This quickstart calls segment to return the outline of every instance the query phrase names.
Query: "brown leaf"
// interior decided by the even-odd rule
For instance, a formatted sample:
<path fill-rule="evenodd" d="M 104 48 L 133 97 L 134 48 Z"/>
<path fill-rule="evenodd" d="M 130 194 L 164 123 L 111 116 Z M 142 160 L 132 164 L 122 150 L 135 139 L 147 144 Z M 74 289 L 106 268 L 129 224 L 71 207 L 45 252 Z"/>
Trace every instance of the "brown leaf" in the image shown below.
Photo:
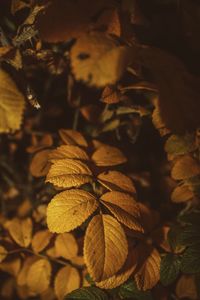
<path fill-rule="evenodd" d="M 69 233 L 65 233 L 57 235 L 55 242 L 55 248 L 57 256 L 60 256 L 68 260 L 69 260 L 72 258 L 77 256 L 78 252 L 78 245 L 73 235 Z"/>
<path fill-rule="evenodd" d="M 197 300 L 198 298 L 197 290 L 195 280 L 195 276 L 193 275 L 182 275 L 180 279 L 178 281 L 176 287 L 176 294 L 180 299 L 184 298 L 188 298 L 193 300 Z"/>
<path fill-rule="evenodd" d="M 190 200 L 194 197 L 194 193 L 191 191 L 187 185 L 182 184 L 182 185 L 176 187 L 173 191 L 171 195 L 171 198 L 172 202 L 179 203 L 186 202 Z"/>
<path fill-rule="evenodd" d="M 50 168 L 49 155 L 51 152 L 51 150 L 43 150 L 35 154 L 31 162 L 30 167 L 30 172 L 33 176 L 38 177 L 46 176 Z"/>
<path fill-rule="evenodd" d="M 97 166 L 113 166 L 121 164 L 126 162 L 127 160 L 126 158 L 121 151 L 117 148 L 110 146 L 106 145 L 101 147 L 100 147 L 94 152 L 92 156 L 92 160 L 94 161 Z"/>
<path fill-rule="evenodd" d="M 176 180 L 183 180 L 196 176 L 200 174 L 200 166 L 197 160 L 188 155 L 187 155 L 180 157 L 175 163 L 175 164 L 172 169 L 171 174 L 172 178 Z"/>
<path fill-rule="evenodd" d="M 120 92 L 118 90 L 114 89 L 109 86 L 106 86 L 103 91 L 102 94 L 102 100 L 105 104 L 106 103 L 110 104 L 117 103 L 120 101 Z"/>
<path fill-rule="evenodd" d="M 54 162 L 54 160 L 59 159 L 65 159 L 65 158 L 69 159 L 86 160 L 86 161 L 90 159 L 89 158 L 87 154 L 84 150 L 77 146 L 71 145 L 63 145 L 58 147 L 50 153 L 49 157 L 51 162 Z"/>
<path fill-rule="evenodd" d="M 60 137 L 64 144 L 72 145 L 83 146 L 81 147 L 86 147 L 88 146 L 87 142 L 81 133 L 77 131 L 69 129 L 59 129 L 59 133 Z"/>

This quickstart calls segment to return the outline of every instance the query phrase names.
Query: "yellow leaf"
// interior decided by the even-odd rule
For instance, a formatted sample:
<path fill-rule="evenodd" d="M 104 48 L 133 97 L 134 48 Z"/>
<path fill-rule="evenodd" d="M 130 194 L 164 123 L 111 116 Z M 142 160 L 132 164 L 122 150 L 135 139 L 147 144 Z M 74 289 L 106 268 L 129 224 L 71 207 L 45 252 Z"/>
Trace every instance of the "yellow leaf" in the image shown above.
<path fill-rule="evenodd" d="M 64 296 L 74 290 L 79 288 L 80 286 L 80 277 L 79 273 L 76 268 L 73 267 L 69 265 L 68 265 L 60 269 L 55 278 L 55 282 L 54 285 L 55 289 L 55 293 L 58 299 L 60 300 L 64 299 Z"/>
<path fill-rule="evenodd" d="M 200 167 L 199 163 L 195 159 L 188 155 L 184 155 L 186 156 L 183 156 L 176 161 L 174 166 L 173 166 L 171 174 L 172 178 L 176 180 L 183 180 L 196 176 L 200 174 Z"/>
<path fill-rule="evenodd" d="M 51 152 L 50 156 L 50 160 L 53 161 L 57 159 L 70 159 L 85 160 L 89 160 L 89 158 L 86 152 L 79 147 L 78 146 L 70 145 L 63 145 L 59 147 Z"/>
<path fill-rule="evenodd" d="M 97 176 L 99 182 L 103 185 L 108 189 L 112 191 L 113 190 L 117 190 L 132 193 L 136 193 L 135 187 L 131 179 L 127 176 L 120 172 L 116 171 L 109 171 L 102 173 Z"/>
<path fill-rule="evenodd" d="M 137 266 L 138 260 L 138 256 L 141 254 L 136 250 L 136 246 L 134 249 L 129 249 L 128 255 L 125 263 L 123 267 L 115 274 L 111 277 L 107 279 L 100 282 L 96 282 L 96 285 L 101 288 L 104 289 L 112 289 L 117 287 L 124 283 L 124 282 L 128 280 L 128 279 L 135 270 Z"/>
<path fill-rule="evenodd" d="M 79 266 L 83 266 L 85 264 L 84 257 L 82 256 L 74 256 L 76 257 L 72 257 L 70 260 L 73 264 Z"/>
<path fill-rule="evenodd" d="M 195 276 L 193 275 L 182 275 L 178 282 L 176 286 L 176 294 L 180 299 L 184 298 L 195 300 L 199 299 L 198 298 L 197 290 L 195 280 Z"/>
<path fill-rule="evenodd" d="M 51 150 L 43 150 L 35 154 L 31 162 L 30 167 L 30 172 L 33 176 L 38 177 L 46 176 L 50 168 L 49 155 L 51 152 Z"/>
<path fill-rule="evenodd" d="M 61 159 L 59 160 L 55 160 L 53 165 L 51 166 L 46 179 L 46 182 L 50 182 L 56 186 L 64 188 L 78 187 L 86 183 L 89 183 L 92 179 L 92 173 L 88 166 L 82 162 L 70 159 Z"/>
<path fill-rule="evenodd" d="M 47 223 L 50 231 L 53 232 L 62 233 L 70 231 L 81 225 L 98 207 L 98 203 L 95 197 L 91 193 L 81 190 L 72 189 L 72 190 L 65 191 L 58 194 L 54 197 L 48 206 L 47 211 Z"/>
<path fill-rule="evenodd" d="M 179 203 L 186 202 L 190 200 L 194 197 L 194 193 L 191 191 L 187 185 L 183 185 L 183 184 L 181 185 L 176 187 L 173 191 L 171 195 L 171 198 L 172 202 Z"/>
<path fill-rule="evenodd" d="M 71 62 L 72 70 L 77 80 L 83 80 L 88 84 L 93 86 L 102 87 L 107 85 L 116 83 L 120 79 L 129 63 L 130 63 L 132 54 L 130 48 L 123 46 L 119 46 L 114 39 L 113 39 L 108 35 L 101 33 L 97 33 L 92 32 L 92 33 L 84 35 L 80 37 L 72 48 L 70 56 L 71 58 Z"/>
<path fill-rule="evenodd" d="M 21 286 L 25 286 L 27 282 L 27 274 L 32 264 L 38 260 L 38 257 L 36 256 L 29 256 L 31 257 L 27 257 L 24 261 L 22 268 L 21 267 L 20 271 L 17 276 L 17 285 Z"/>
<path fill-rule="evenodd" d="M 16 259 L 6 262 L 4 262 L 0 263 L 0 270 L 9 274 L 13 276 L 17 276 L 18 272 L 19 273 L 21 265 L 21 261 L 20 258 L 16 258 Z"/>
<path fill-rule="evenodd" d="M 106 193 L 101 196 L 100 200 L 110 211 L 117 219 L 117 220 L 125 225 L 131 229 L 136 230 L 134 231 L 144 232 L 143 227 L 142 229 L 141 223 L 140 212 L 138 204 L 133 197 L 128 194 L 127 194 L 120 192 L 115 191 L 111 191 L 111 192 Z"/>
<path fill-rule="evenodd" d="M 33 294 L 34 295 L 39 294 L 43 292 L 48 289 L 50 283 L 51 271 L 51 265 L 48 260 L 44 259 L 40 259 L 38 260 L 32 264 L 28 271 L 27 276 L 27 285 Z"/>
<path fill-rule="evenodd" d="M 139 269 L 135 275 L 135 279 L 137 286 L 139 290 L 146 290 L 151 289 L 156 285 L 160 278 L 160 264 L 161 260 L 160 256 L 158 252 L 155 248 L 151 248 L 150 246 L 143 244 L 141 248 L 140 249 L 140 254 L 144 261 Z M 148 251 L 148 256 L 147 254 Z"/>
<path fill-rule="evenodd" d="M 128 253 L 128 246 L 125 234 L 123 229 L 119 223 L 112 216 L 108 215 L 95 215 L 91 221 L 86 231 L 85 239 L 84 244 L 84 257 L 86 264 L 88 270 L 90 274 L 95 281 L 101 281 L 106 279 L 114 275 L 118 271 L 119 271 L 124 264 Z"/>
<path fill-rule="evenodd" d="M 42 251 L 46 248 L 50 241 L 53 235 L 49 230 L 40 230 L 33 236 L 32 243 L 32 249 L 37 253 Z"/>
<path fill-rule="evenodd" d="M 22 219 L 15 218 L 7 222 L 6 227 L 9 233 L 15 242 L 19 245 L 23 247 L 27 247 L 30 245 L 32 237 L 32 221 L 30 218 Z"/>
<path fill-rule="evenodd" d="M 86 147 L 88 146 L 87 142 L 83 136 L 82 134 L 77 131 L 69 129 L 60 129 L 59 132 L 60 137 L 64 144 L 75 145 L 79 146 Z"/>
<path fill-rule="evenodd" d="M 117 148 L 110 146 L 106 145 L 106 146 L 99 147 L 93 154 L 92 156 L 92 160 L 94 161 L 97 166 L 113 166 L 121 164 L 126 162 L 127 160 L 126 158 L 121 151 Z"/>
<path fill-rule="evenodd" d="M 60 256 L 64 257 L 64 258 L 69 260 L 70 259 L 73 257 L 77 256 L 78 252 L 78 245 L 73 235 L 69 233 L 62 233 L 64 234 L 59 234 L 56 238 L 55 243 L 55 247 L 57 255 Z"/>
<path fill-rule="evenodd" d="M 7 250 L 2 246 L 0 246 L 0 262 L 1 262 L 6 258 L 7 254 Z"/>
<path fill-rule="evenodd" d="M 25 100 L 23 95 L 18 89 L 15 83 L 9 75 L 4 70 L 0 69 L 0 96 L 1 100 L 0 105 L 0 133 L 6 133 L 12 131 L 18 130 L 20 127 L 22 119 L 22 115 L 25 107 Z"/>

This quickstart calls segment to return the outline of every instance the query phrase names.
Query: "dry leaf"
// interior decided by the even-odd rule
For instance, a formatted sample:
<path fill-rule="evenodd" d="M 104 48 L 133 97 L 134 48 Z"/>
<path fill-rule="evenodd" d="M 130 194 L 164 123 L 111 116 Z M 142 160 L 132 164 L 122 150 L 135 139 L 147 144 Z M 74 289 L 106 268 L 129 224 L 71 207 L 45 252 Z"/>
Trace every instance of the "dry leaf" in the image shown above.
<path fill-rule="evenodd" d="M 198 298 L 197 290 L 196 286 L 195 279 L 194 275 L 182 275 L 180 279 L 178 281 L 176 287 L 176 294 L 180 299 L 184 298 L 188 298 L 193 300 L 197 300 Z"/>
<path fill-rule="evenodd" d="M 143 227 L 142 229 L 141 223 L 140 212 L 138 204 L 133 197 L 128 194 L 127 194 L 120 192 L 115 191 L 111 191 L 106 193 L 101 196 L 100 200 L 110 211 L 117 219 L 117 220 L 131 229 L 135 231 L 144 232 Z"/>
<path fill-rule="evenodd" d="M 30 218 L 22 219 L 14 218 L 6 223 L 6 228 L 13 239 L 16 243 L 22 247 L 27 247 L 30 245 L 32 237 L 32 221 Z"/>
<path fill-rule="evenodd" d="M 0 69 L 0 83 L 1 81 L 0 90 L 0 96 L 1 100 L 0 107 L 0 133 L 6 133 L 12 131 L 18 130 L 20 127 L 22 120 L 22 116 L 25 106 L 25 100 L 23 95 L 18 89 L 15 83 L 9 75 L 9 74 L 4 71 L 5 70 Z"/>
<path fill-rule="evenodd" d="M 3 246 L 0 246 L 0 264 L 6 257 L 8 252 L 7 251 Z"/>
<path fill-rule="evenodd" d="M 159 254 L 157 250 L 152 248 L 153 249 L 149 250 L 147 245 L 143 244 L 143 247 L 140 248 L 140 255 L 141 257 L 145 257 L 146 252 L 149 251 L 149 253 L 145 260 L 145 258 L 144 259 L 144 261 L 142 265 L 136 273 L 135 275 L 135 279 L 137 286 L 139 290 L 146 290 L 151 289 L 156 285 L 160 278 L 160 265 L 161 259 Z"/>
<path fill-rule="evenodd" d="M 94 161 L 97 166 L 113 166 L 121 164 L 126 162 L 127 160 L 126 158 L 121 151 L 117 148 L 110 146 L 106 145 L 101 147 L 100 147 L 94 152 L 92 156 L 92 160 Z"/>
<path fill-rule="evenodd" d="M 102 173 L 97 176 L 99 182 L 103 185 L 108 189 L 112 191 L 113 190 L 117 190 L 135 194 L 136 192 L 135 187 L 131 179 L 127 176 L 120 172 L 116 171 L 109 171 Z"/>
<path fill-rule="evenodd" d="M 186 202 L 190 200 L 194 197 L 194 193 L 191 191 L 187 185 L 183 185 L 183 184 L 181 185 L 176 187 L 173 191 L 171 195 L 171 198 L 172 202 L 179 203 Z"/>
<path fill-rule="evenodd" d="M 78 187 L 84 184 L 88 183 L 92 181 L 92 173 L 89 168 L 86 164 L 80 161 L 69 159 L 58 159 L 60 160 L 55 160 L 53 165 L 51 166 L 46 178 L 46 182 L 49 182 L 53 184 L 58 187 L 69 188 L 74 187 Z"/>
<path fill-rule="evenodd" d="M 95 281 L 101 281 L 106 279 L 114 275 L 118 271 L 119 271 L 125 262 L 128 252 L 128 247 L 126 237 L 123 229 L 119 223 L 110 215 L 95 215 L 89 224 L 86 232 L 84 244 L 84 258 L 89 272 L 92 277 Z"/>
<path fill-rule="evenodd" d="M 65 191 L 58 194 L 53 198 L 48 206 L 47 211 L 47 223 L 50 231 L 53 232 L 62 233 L 67 232 L 74 229 L 82 224 L 98 207 L 98 203 L 95 197 L 91 193 L 81 190 L 72 189 L 72 190 Z"/>
<path fill-rule="evenodd" d="M 87 142 L 81 133 L 77 131 L 69 129 L 59 129 L 59 133 L 60 137 L 64 144 L 75 145 L 79 146 L 86 147 L 88 146 Z"/>
<path fill-rule="evenodd" d="M 35 177 L 39 177 L 46 176 L 50 168 L 49 155 L 51 152 L 51 150 L 43 150 L 35 154 L 31 162 L 30 167 L 30 173 Z"/>
<path fill-rule="evenodd" d="M 73 235 L 69 233 L 65 233 L 57 235 L 55 242 L 55 247 L 57 255 L 58 256 L 60 256 L 68 260 L 69 260 L 74 257 L 77 256 L 78 252 L 78 245 Z"/>
<path fill-rule="evenodd" d="M 60 269 L 55 278 L 54 289 L 55 287 L 55 293 L 58 299 L 61 300 L 65 298 L 63 297 L 72 291 L 79 288 L 80 286 L 80 277 L 79 273 L 76 268 L 73 267 L 69 265 L 66 266 Z"/>
<path fill-rule="evenodd" d="M 32 249 L 37 253 L 42 251 L 46 248 L 50 241 L 53 235 L 49 230 L 40 230 L 33 236 L 32 243 Z"/>
<path fill-rule="evenodd" d="M 200 174 L 200 167 L 199 163 L 195 159 L 188 155 L 187 155 L 180 157 L 175 163 L 175 164 L 172 169 L 171 175 L 173 179 L 178 180 L 183 180 L 196 176 Z"/>
<path fill-rule="evenodd" d="M 33 294 L 34 295 L 40 294 L 41 293 L 48 289 L 50 283 L 51 271 L 51 265 L 48 260 L 44 259 L 40 259 L 38 260 L 32 264 L 28 271 L 27 276 L 27 285 Z"/>
<path fill-rule="evenodd" d="M 115 84 L 121 77 L 131 60 L 132 52 L 130 48 L 123 46 L 117 45 L 116 41 L 107 35 L 100 33 L 90 33 L 79 38 L 74 46 L 73 46 L 70 54 L 72 70 L 76 79 L 81 80 L 92 86 L 102 87 L 111 84 Z"/>
<path fill-rule="evenodd" d="M 62 145 L 51 152 L 50 156 L 50 160 L 54 162 L 54 160 L 59 159 L 69 159 L 86 160 L 86 161 L 90 159 L 89 158 L 87 154 L 84 150 L 77 146 L 71 145 Z"/>

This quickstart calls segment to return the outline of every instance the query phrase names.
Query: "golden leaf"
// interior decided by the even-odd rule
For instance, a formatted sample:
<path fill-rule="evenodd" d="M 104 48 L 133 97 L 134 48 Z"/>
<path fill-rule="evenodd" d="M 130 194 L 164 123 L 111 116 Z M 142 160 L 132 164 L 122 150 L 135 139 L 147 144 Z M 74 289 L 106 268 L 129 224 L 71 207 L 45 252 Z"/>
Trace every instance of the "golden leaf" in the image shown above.
<path fill-rule="evenodd" d="M 68 265 L 58 270 L 60 271 L 56 274 L 54 286 L 55 290 L 55 293 L 58 299 L 60 300 L 64 299 L 64 296 L 74 290 L 79 288 L 80 286 L 80 277 L 79 273 L 76 268 L 73 267 L 69 265 Z"/>
<path fill-rule="evenodd" d="M 79 146 L 86 147 L 88 146 L 87 142 L 81 133 L 77 131 L 69 129 L 60 129 L 59 132 L 60 137 L 64 144 L 75 145 Z"/>
<path fill-rule="evenodd" d="M 12 131 L 18 130 L 20 127 L 22 119 L 22 115 L 25 107 L 25 100 L 23 95 L 18 89 L 15 83 L 9 75 L 9 74 L 4 71 L 5 70 L 0 69 L 0 96 L 1 100 L 0 105 L 0 133 L 6 133 Z"/>
<path fill-rule="evenodd" d="M 38 257 L 36 256 L 29 256 L 31 257 L 27 257 L 24 261 L 22 268 L 21 267 L 20 271 L 17 276 L 17 285 L 21 286 L 25 286 L 27 283 L 27 274 L 31 266 L 34 262 L 38 261 Z"/>
<path fill-rule="evenodd" d="M 54 162 L 54 160 L 59 159 L 70 159 L 85 160 L 89 160 L 89 158 L 87 154 L 84 150 L 77 146 L 71 145 L 63 145 L 59 147 L 51 152 L 50 156 L 50 160 Z"/>
<path fill-rule="evenodd" d="M 151 289 L 156 285 L 160 278 L 160 265 L 161 259 L 159 254 L 157 250 L 154 248 L 145 244 L 141 244 L 143 245 L 140 248 L 140 255 L 143 259 L 144 261 L 139 269 L 136 273 L 135 275 L 135 279 L 137 286 L 139 290 L 146 290 Z"/>
<path fill-rule="evenodd" d="M 32 221 L 30 218 L 22 219 L 14 218 L 6 223 L 6 227 L 9 233 L 15 242 L 19 245 L 23 247 L 27 247 L 30 245 L 32 237 Z"/>
<path fill-rule="evenodd" d="M 195 280 L 195 276 L 193 275 L 182 275 L 178 281 L 176 287 L 176 295 L 177 295 L 179 299 L 185 298 L 189 299 L 188 298 L 193 300 L 197 300 L 198 298 L 197 290 Z"/>
<path fill-rule="evenodd" d="M 127 160 L 126 158 L 121 151 L 117 148 L 110 146 L 106 145 L 101 147 L 100 147 L 94 152 L 92 156 L 92 160 L 94 161 L 97 166 L 112 166 L 121 164 L 126 162 Z"/>
<path fill-rule="evenodd" d="M 183 180 L 196 176 L 200 174 L 200 167 L 199 163 L 195 159 L 188 155 L 187 155 L 180 157 L 175 163 L 175 164 L 172 169 L 171 175 L 173 179 L 178 180 Z"/>
<path fill-rule="evenodd" d="M 44 259 L 40 259 L 38 260 L 32 264 L 28 271 L 27 276 L 27 285 L 33 294 L 34 295 L 39 294 L 43 292 L 48 289 L 50 283 L 51 271 L 51 265 L 48 260 Z"/>
<path fill-rule="evenodd" d="M 62 233 L 64 234 L 60 234 L 56 237 L 55 244 L 56 254 L 65 258 L 66 259 L 70 260 L 73 257 L 77 256 L 78 252 L 78 245 L 73 235 L 69 233 Z"/>
<path fill-rule="evenodd" d="M 112 191 L 113 190 L 117 190 L 135 194 L 136 192 L 135 187 L 131 179 L 127 176 L 120 172 L 116 171 L 109 171 L 102 173 L 97 176 L 99 182 L 103 185 L 108 189 Z"/>
<path fill-rule="evenodd" d="M 106 193 L 101 196 L 100 200 L 110 211 L 117 219 L 117 220 L 125 225 L 131 229 L 136 230 L 134 231 L 144 232 L 143 227 L 142 229 L 141 223 L 140 212 L 138 204 L 133 197 L 128 194 L 127 194 L 120 192 L 115 191 L 111 191 Z"/>
<path fill-rule="evenodd" d="M 33 236 L 32 243 L 32 248 L 36 253 L 40 252 L 46 248 L 50 241 L 53 235 L 49 230 L 40 230 Z"/>
<path fill-rule="evenodd" d="M 30 172 L 33 176 L 38 177 L 46 176 L 50 168 L 49 155 L 51 152 L 51 150 L 43 150 L 35 154 L 31 162 L 30 167 Z"/>
<path fill-rule="evenodd" d="M 90 274 L 95 281 L 101 281 L 106 279 L 114 275 L 118 271 L 119 271 L 125 262 L 128 252 L 128 246 L 125 234 L 123 229 L 119 223 L 110 215 L 95 215 L 89 224 L 86 232 L 84 244 L 84 257 L 86 264 L 88 270 Z"/>
<path fill-rule="evenodd" d="M 18 272 L 19 273 L 21 265 L 21 261 L 20 258 L 17 258 L 10 261 L 6 262 L 1 262 L 0 265 L 0 270 L 9 274 L 13 276 L 17 276 Z"/>
<path fill-rule="evenodd" d="M 4 247 L 0 245 L 0 262 L 1 262 L 5 259 L 7 255 L 7 251 Z"/>
<path fill-rule="evenodd" d="M 56 186 L 64 188 L 78 187 L 86 183 L 88 183 L 93 180 L 92 179 L 92 173 L 87 165 L 80 161 L 69 159 L 62 159 L 58 160 L 55 160 L 53 165 L 51 166 L 46 178 L 46 182 L 50 182 Z"/>
<path fill-rule="evenodd" d="M 72 70 L 76 79 L 85 81 L 88 84 L 93 86 L 102 87 L 107 85 L 116 83 L 120 79 L 131 60 L 132 52 L 130 48 L 123 46 L 118 46 L 115 40 L 108 36 L 102 33 L 96 33 L 92 32 L 94 33 L 87 34 L 80 37 L 72 48 L 70 56 L 71 58 L 71 62 Z"/>
<path fill-rule="evenodd" d="M 182 184 L 182 185 L 176 187 L 173 191 L 171 195 L 171 198 L 172 202 L 179 203 L 186 202 L 190 200 L 194 197 L 194 193 L 191 191 L 187 185 Z"/>
<path fill-rule="evenodd" d="M 72 257 L 70 260 L 73 264 L 79 266 L 83 266 L 85 264 L 84 257 L 82 256 L 74 256 L 76 257 Z"/>
<path fill-rule="evenodd" d="M 95 197 L 91 193 L 81 190 L 72 189 L 62 192 L 58 194 L 53 198 L 48 206 L 47 211 L 47 223 L 50 231 L 53 232 L 62 233 L 70 231 L 81 225 L 98 207 L 98 203 Z"/>

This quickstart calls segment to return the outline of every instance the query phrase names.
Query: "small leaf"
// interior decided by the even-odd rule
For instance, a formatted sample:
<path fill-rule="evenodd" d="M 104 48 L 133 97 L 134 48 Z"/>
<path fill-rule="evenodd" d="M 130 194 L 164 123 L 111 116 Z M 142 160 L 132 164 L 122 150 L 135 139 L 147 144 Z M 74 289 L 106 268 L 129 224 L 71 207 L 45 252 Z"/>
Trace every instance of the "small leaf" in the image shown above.
<path fill-rule="evenodd" d="M 50 156 L 50 160 L 63 159 L 69 159 L 86 160 L 86 161 L 90 159 L 89 158 L 87 154 L 84 150 L 77 146 L 71 145 L 62 145 L 51 152 Z"/>
<path fill-rule="evenodd" d="M 73 267 L 69 265 L 67 265 L 59 270 L 55 277 L 55 284 L 54 282 L 55 293 L 58 299 L 61 300 L 63 299 L 65 295 L 79 288 L 80 284 L 80 277 L 79 273 L 76 268 Z"/>
<path fill-rule="evenodd" d="M 22 247 L 27 247 L 30 245 L 32 237 L 32 222 L 30 218 L 22 219 L 15 218 L 7 222 L 6 227 L 9 233 L 15 242 Z"/>
<path fill-rule="evenodd" d="M 169 285 L 175 281 L 180 271 L 181 260 L 179 256 L 169 253 L 164 256 L 161 261 L 160 274 L 161 278 L 160 279 L 162 284 L 165 286 Z"/>
<path fill-rule="evenodd" d="M 47 211 L 47 222 L 49 230 L 52 232 L 62 233 L 70 231 L 81 225 L 98 207 L 98 203 L 96 199 L 93 195 L 88 192 L 81 190 L 72 189 L 72 190 L 65 191 L 58 194 L 53 198 L 48 206 Z"/>
<path fill-rule="evenodd" d="M 114 147 L 112 147 L 107 145 L 99 147 L 92 155 L 92 160 L 94 161 L 97 166 L 113 166 L 121 164 L 126 162 L 127 160 L 126 158 L 120 150 Z"/>
<path fill-rule="evenodd" d="M 177 155 L 182 155 L 186 154 L 195 150 L 196 148 L 194 137 L 194 135 L 192 134 L 187 134 L 183 135 L 171 135 L 168 139 L 165 145 L 165 150 L 168 154 Z"/>
<path fill-rule="evenodd" d="M 153 298 L 150 291 L 142 291 L 138 290 L 138 289 L 135 282 L 132 279 L 122 285 L 121 287 L 120 285 L 119 293 L 120 299 L 125 299 L 130 298 L 130 299 L 134 298 L 136 300 L 153 300 Z"/>
<path fill-rule="evenodd" d="M 46 182 L 50 182 L 56 186 L 64 188 L 78 187 L 86 183 L 89 183 L 92 179 L 92 173 L 88 166 L 82 162 L 80 161 L 69 159 L 58 159 L 60 160 L 55 160 L 53 165 L 51 166 L 49 171 L 47 175 Z"/>
<path fill-rule="evenodd" d="M 81 133 L 77 131 L 69 129 L 59 129 L 59 133 L 60 137 L 64 144 L 70 145 L 74 145 L 79 146 L 86 147 L 88 146 L 87 142 Z"/>
<path fill-rule="evenodd" d="M 85 239 L 84 244 L 84 258 L 89 272 L 92 277 L 95 281 L 101 281 L 110 277 L 116 273 L 122 267 L 125 262 L 128 252 L 128 247 L 126 237 L 123 229 L 119 223 L 115 219 L 109 215 L 96 215 L 90 222 L 86 231 Z"/>
<path fill-rule="evenodd" d="M 200 174 L 200 167 L 199 163 L 195 159 L 188 155 L 185 155 L 178 159 L 172 169 L 172 173 L 171 174 L 172 178 L 176 180 L 183 180 L 196 176 Z"/>
<path fill-rule="evenodd" d="M 120 100 L 120 92 L 117 90 L 113 89 L 109 86 L 106 86 L 103 91 L 102 96 L 102 101 L 105 103 L 111 104 L 115 103 L 118 103 Z"/>
<path fill-rule="evenodd" d="M 3 246 L 0 246 L 0 264 L 6 257 L 8 252 L 7 251 Z"/>
<path fill-rule="evenodd" d="M 109 300 L 107 294 L 100 289 L 95 287 L 84 287 L 80 289 L 78 289 L 76 290 L 67 295 L 64 299 L 67 299 L 72 300 L 74 299 L 79 300 L 77 299 L 84 300 Z"/>
<path fill-rule="evenodd" d="M 186 202 L 190 200 L 194 197 L 194 195 L 193 191 L 191 191 L 187 185 L 183 185 L 183 184 L 181 185 L 176 187 L 173 191 L 171 195 L 171 198 L 172 202 L 177 203 L 182 203 Z"/>
<path fill-rule="evenodd" d="M 51 152 L 51 150 L 43 150 L 35 154 L 31 162 L 30 167 L 30 173 L 35 177 L 39 177 L 46 176 L 50 168 L 49 155 Z"/>
<path fill-rule="evenodd" d="M 55 247 L 57 255 L 62 257 L 66 259 L 70 259 L 77 256 L 78 254 L 78 245 L 73 235 L 69 233 L 65 233 L 57 235 L 55 242 Z"/>
<path fill-rule="evenodd" d="M 181 265 L 181 270 L 183 273 L 192 274 L 200 272 L 200 244 L 196 244 L 198 245 L 194 245 L 186 249 L 183 255 Z"/>
<path fill-rule="evenodd" d="M 53 235 L 49 230 L 40 230 L 33 236 L 32 243 L 32 247 L 34 251 L 35 252 L 37 253 L 42 251 L 46 248 L 50 241 Z"/>

